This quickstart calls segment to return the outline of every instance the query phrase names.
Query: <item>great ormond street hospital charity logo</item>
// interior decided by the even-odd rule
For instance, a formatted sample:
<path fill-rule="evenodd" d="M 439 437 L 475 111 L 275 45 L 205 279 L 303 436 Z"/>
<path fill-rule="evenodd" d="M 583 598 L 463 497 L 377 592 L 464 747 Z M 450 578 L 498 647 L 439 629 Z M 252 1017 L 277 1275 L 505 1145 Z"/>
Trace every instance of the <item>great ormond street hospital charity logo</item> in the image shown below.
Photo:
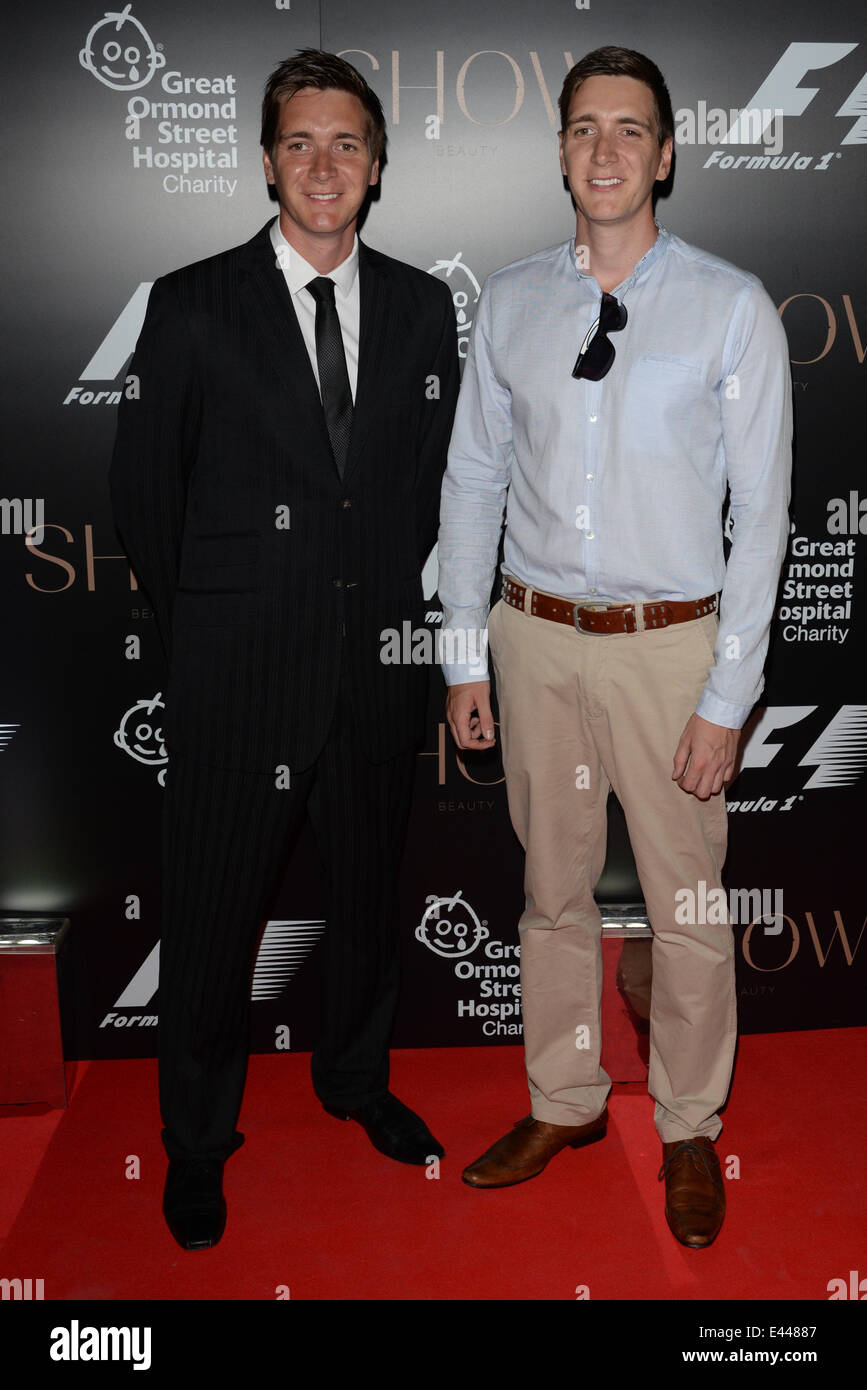
<path fill-rule="evenodd" d="M 452 294 L 456 318 L 458 354 L 463 361 L 466 357 L 475 308 L 481 291 L 481 286 L 472 271 L 462 260 L 462 252 L 458 251 L 451 259 L 439 259 L 428 270 L 429 274 L 447 281 Z M 424 598 L 431 598 L 436 593 L 438 578 L 437 548 L 435 544 L 427 560 L 422 575 Z"/>
<path fill-rule="evenodd" d="M 156 711 L 166 711 L 159 691 L 151 700 L 141 700 L 125 712 L 113 737 L 116 745 L 137 761 L 160 769 L 157 780 L 161 786 L 165 785 L 166 767 L 169 760 L 162 734 L 161 720 Z"/>
<path fill-rule="evenodd" d="M 165 55 L 159 51 L 142 25 L 131 13 L 131 4 L 127 4 L 121 12 L 109 12 L 91 28 L 79 56 L 80 64 L 103 84 L 114 90 L 129 91 L 144 87 L 151 79 L 156 71 L 165 65 Z"/>
<path fill-rule="evenodd" d="M 481 286 L 472 271 L 462 261 L 462 252 L 459 251 L 451 260 L 440 259 L 429 269 L 428 273 L 448 281 L 452 296 L 456 314 L 459 357 L 465 358 L 475 309 L 481 290 Z"/>
<path fill-rule="evenodd" d="M 460 889 L 452 897 L 439 897 L 431 895 L 426 898 L 428 906 L 415 933 L 417 939 L 437 954 L 445 958 L 463 958 L 471 954 L 481 942 L 489 937 L 488 928 L 481 923 L 471 906 L 462 897 Z"/>

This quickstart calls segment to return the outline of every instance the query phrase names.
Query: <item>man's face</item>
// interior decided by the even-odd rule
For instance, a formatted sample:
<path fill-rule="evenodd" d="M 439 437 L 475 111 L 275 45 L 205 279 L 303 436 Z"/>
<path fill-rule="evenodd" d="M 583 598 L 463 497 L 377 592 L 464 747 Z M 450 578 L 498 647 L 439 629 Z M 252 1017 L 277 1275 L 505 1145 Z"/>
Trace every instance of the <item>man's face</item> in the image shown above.
<path fill-rule="evenodd" d="M 560 137 L 560 164 L 580 214 L 592 225 L 625 225 L 639 215 L 644 216 L 656 181 L 667 176 L 671 163 L 672 141 L 668 139 L 661 148 L 658 141 L 653 92 L 646 84 L 627 76 L 604 75 L 587 78 L 572 96 L 566 126 Z"/>
<path fill-rule="evenodd" d="M 305 88 L 281 104 L 273 161 L 266 151 L 263 162 L 267 181 L 275 187 L 282 212 L 280 226 L 291 245 L 293 229 L 303 243 L 313 238 L 331 238 L 353 227 L 368 188 L 378 182 L 378 160 L 372 160 L 366 139 L 368 125 L 367 114 L 359 99 L 347 91 Z"/>

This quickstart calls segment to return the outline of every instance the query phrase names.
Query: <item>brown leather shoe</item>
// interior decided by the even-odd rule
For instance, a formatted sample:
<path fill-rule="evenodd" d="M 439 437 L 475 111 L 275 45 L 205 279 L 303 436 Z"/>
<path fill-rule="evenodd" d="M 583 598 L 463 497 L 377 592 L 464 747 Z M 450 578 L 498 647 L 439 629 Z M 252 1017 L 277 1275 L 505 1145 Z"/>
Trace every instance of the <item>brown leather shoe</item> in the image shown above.
<path fill-rule="evenodd" d="M 722 1226 L 726 1207 L 725 1191 L 719 1160 L 711 1140 L 702 1135 L 689 1140 L 663 1143 L 663 1161 L 657 1179 L 665 1179 L 666 1200 L 665 1215 L 670 1229 L 680 1242 L 691 1248 L 701 1248 L 711 1244 Z"/>
<path fill-rule="evenodd" d="M 536 1120 L 531 1114 L 515 1124 L 512 1129 L 462 1172 L 463 1181 L 476 1188 L 493 1188 L 517 1184 L 540 1174 L 551 1158 L 567 1145 L 576 1149 L 597 1141 L 605 1136 L 607 1121 L 607 1106 L 594 1120 L 580 1126 L 557 1125 Z"/>

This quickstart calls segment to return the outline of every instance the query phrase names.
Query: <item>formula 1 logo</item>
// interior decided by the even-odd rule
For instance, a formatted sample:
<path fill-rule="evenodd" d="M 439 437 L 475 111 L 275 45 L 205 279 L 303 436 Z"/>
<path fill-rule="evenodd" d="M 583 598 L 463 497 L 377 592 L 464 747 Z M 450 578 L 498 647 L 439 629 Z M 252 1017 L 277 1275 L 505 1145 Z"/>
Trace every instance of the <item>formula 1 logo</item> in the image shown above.
<path fill-rule="evenodd" d="M 438 553 L 438 544 L 435 543 L 426 561 L 421 575 L 423 590 L 423 595 L 426 600 L 431 599 L 437 593 L 439 576 Z"/>
<path fill-rule="evenodd" d="M 843 705 L 801 759 L 798 765 L 817 768 L 804 784 L 804 790 L 810 789 L 847 786 L 855 783 L 867 767 L 867 705 Z M 772 734 L 802 721 L 818 709 L 816 705 L 788 707 L 767 706 L 744 747 L 740 770 L 768 767 L 783 746 L 782 742 L 768 742 Z"/>
<path fill-rule="evenodd" d="M 430 894 L 426 899 L 428 906 L 415 933 L 416 938 L 432 951 L 442 957 L 451 959 L 464 958 L 472 954 L 480 943 L 489 937 L 489 930 L 478 918 L 471 906 L 462 897 L 462 891 L 458 890 L 452 897 L 438 897 Z"/>
<path fill-rule="evenodd" d="M 13 738 L 15 731 L 21 726 L 17 723 L 0 723 L 0 752 L 4 751 Z"/>
<path fill-rule="evenodd" d="M 252 1001 L 277 998 L 311 953 L 325 929 L 325 920 L 276 920 L 267 922 L 261 939 L 254 969 L 250 995 Z M 158 941 L 118 996 L 111 1011 L 101 1020 L 100 1027 L 157 1026 L 157 1014 L 119 1014 L 117 1010 L 147 1010 L 157 991 L 159 980 L 160 945 Z"/>
<path fill-rule="evenodd" d="M 141 282 L 80 374 L 79 381 L 115 381 L 124 365 L 132 355 L 144 322 L 152 282 Z M 77 385 L 70 388 L 63 401 L 63 405 L 117 405 L 121 398 L 121 389 L 93 391 Z"/>
<path fill-rule="evenodd" d="M 325 929 L 325 919 L 315 920 L 277 920 L 267 922 L 260 944 L 255 965 L 250 997 L 253 1001 L 277 998 L 311 953 Z"/>
<path fill-rule="evenodd" d="M 768 125 L 775 112 L 787 117 L 802 115 L 818 93 L 820 87 L 803 87 L 799 84 L 810 72 L 832 66 L 851 54 L 859 44 L 842 42 L 790 43 L 782 56 L 730 127 L 725 141 L 732 144 L 756 144 L 764 141 Z M 865 73 L 836 113 L 838 117 L 856 117 L 855 121 L 840 143 L 844 145 L 867 144 L 867 73 Z M 764 129 L 758 131 L 749 114 L 757 111 L 765 112 L 768 118 Z"/>
<path fill-rule="evenodd" d="M 152 78 L 156 71 L 165 65 L 165 56 L 158 49 L 140 22 L 130 14 L 132 4 L 127 4 L 121 12 L 106 12 L 103 18 L 93 25 L 79 54 L 80 65 L 102 83 L 113 90 L 132 91 L 144 87 Z"/>

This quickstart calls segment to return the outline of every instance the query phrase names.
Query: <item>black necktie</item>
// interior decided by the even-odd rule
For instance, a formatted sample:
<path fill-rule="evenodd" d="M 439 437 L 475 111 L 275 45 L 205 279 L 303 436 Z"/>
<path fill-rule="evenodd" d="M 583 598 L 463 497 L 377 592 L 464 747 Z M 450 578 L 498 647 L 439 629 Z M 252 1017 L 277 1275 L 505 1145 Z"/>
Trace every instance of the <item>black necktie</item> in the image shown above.
<path fill-rule="evenodd" d="M 321 397 L 329 436 L 338 471 L 342 479 L 348 449 L 353 417 L 353 404 L 340 325 L 335 303 L 335 286 L 332 279 L 318 276 L 306 286 L 316 302 L 315 338 Z"/>

